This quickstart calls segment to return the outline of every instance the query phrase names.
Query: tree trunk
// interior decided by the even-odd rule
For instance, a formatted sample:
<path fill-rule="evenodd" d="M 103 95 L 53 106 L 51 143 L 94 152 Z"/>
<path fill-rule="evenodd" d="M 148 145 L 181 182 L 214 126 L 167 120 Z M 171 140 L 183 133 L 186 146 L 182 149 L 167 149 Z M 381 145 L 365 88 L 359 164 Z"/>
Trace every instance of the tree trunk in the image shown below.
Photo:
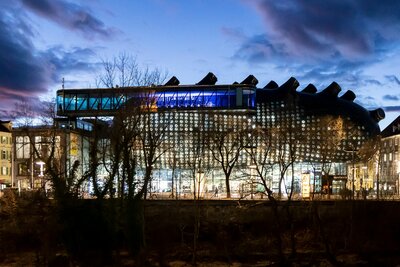
<path fill-rule="evenodd" d="M 145 200 L 147 199 L 148 187 L 151 179 L 152 169 L 152 165 L 146 167 L 144 180 L 143 191 L 143 199 Z"/>
<path fill-rule="evenodd" d="M 225 182 L 226 184 L 226 196 L 227 198 L 231 198 L 230 185 L 229 176 L 226 176 Z"/>

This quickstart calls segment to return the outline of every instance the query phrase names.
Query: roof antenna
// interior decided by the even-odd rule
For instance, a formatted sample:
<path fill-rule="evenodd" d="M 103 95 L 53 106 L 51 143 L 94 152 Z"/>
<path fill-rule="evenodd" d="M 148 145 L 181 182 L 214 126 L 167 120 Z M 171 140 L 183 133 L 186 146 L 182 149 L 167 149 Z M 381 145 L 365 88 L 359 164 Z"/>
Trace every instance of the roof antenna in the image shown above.
<path fill-rule="evenodd" d="M 64 89 L 64 85 L 65 81 L 63 76 L 62 81 L 62 89 Z"/>

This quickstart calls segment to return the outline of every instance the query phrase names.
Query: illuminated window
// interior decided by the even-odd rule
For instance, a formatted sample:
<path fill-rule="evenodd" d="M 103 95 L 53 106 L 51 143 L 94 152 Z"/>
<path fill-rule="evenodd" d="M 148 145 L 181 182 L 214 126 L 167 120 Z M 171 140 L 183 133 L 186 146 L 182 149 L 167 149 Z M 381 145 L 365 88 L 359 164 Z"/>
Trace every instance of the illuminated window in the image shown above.
<path fill-rule="evenodd" d="M 16 137 L 16 157 L 20 159 L 24 158 L 26 159 L 30 157 L 30 148 L 29 137 L 27 136 L 20 136 Z"/>
<path fill-rule="evenodd" d="M 26 163 L 19 163 L 18 166 L 18 175 L 23 176 L 28 175 L 28 168 Z"/>
<path fill-rule="evenodd" d="M 1 168 L 1 175 L 8 175 L 8 168 L 4 166 Z"/>

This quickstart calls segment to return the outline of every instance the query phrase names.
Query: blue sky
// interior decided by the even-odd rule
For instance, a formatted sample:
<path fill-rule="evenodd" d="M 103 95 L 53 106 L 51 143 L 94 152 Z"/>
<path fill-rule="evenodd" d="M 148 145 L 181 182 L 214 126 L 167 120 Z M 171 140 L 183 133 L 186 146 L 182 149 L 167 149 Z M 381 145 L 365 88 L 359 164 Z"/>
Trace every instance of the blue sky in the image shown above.
<path fill-rule="evenodd" d="M 65 88 L 94 87 L 101 59 L 110 58 L 124 52 L 134 55 L 142 66 L 158 67 L 179 78 L 182 84 L 194 84 L 210 71 L 216 74 L 220 84 L 242 80 L 251 73 L 259 79 L 261 88 L 271 80 L 281 84 L 292 76 L 299 80 L 301 88 L 312 82 L 320 91 L 333 81 L 340 84 L 343 92 L 350 89 L 357 93 L 356 101 L 368 109 L 385 108 L 387 118 L 380 125 L 384 127 L 400 114 L 400 75 L 399 71 L 400 55 L 400 2 L 393 0 L 324 0 L 275 1 L 271 0 L 151 0 L 144 1 L 111 0 L 6 0 L 0 2 L 0 116 L 6 117 L 14 107 L 14 102 L 26 100 L 35 103 L 55 96 L 55 91 L 61 87 L 61 79 L 65 78 Z"/>

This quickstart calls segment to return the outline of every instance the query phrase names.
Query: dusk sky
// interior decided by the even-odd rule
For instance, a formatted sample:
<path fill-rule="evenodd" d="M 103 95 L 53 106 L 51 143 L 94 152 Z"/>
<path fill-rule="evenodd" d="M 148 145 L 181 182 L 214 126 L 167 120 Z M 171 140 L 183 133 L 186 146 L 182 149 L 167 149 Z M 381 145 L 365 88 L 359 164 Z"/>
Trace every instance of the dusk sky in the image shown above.
<path fill-rule="evenodd" d="M 128 0 L 87 0 L 83 1 L 61 0 L 0 0 L 0 118 L 6 116 L 14 107 L 14 102 L 24 100 L 35 103 L 55 97 L 55 91 L 61 88 L 61 79 L 65 78 L 65 88 L 95 87 L 95 77 L 99 70 L 101 59 L 107 59 L 124 52 L 134 55 L 142 66 L 156 67 L 168 71 L 169 76 L 176 75 L 183 85 L 196 83 L 210 71 L 217 75 L 219 84 L 228 84 L 242 80 L 250 74 L 257 76 L 261 88 L 271 80 L 281 84 L 292 76 L 300 82 L 300 89 L 312 82 L 320 91 L 335 80 L 342 88 L 342 92 L 351 89 L 357 94 L 356 101 L 368 109 L 383 108 L 387 117 L 380 125 L 384 127 L 400 114 L 400 1 L 352 0 L 301 0 L 295 1 L 251 0 L 157 0 L 138 1 Z"/>

